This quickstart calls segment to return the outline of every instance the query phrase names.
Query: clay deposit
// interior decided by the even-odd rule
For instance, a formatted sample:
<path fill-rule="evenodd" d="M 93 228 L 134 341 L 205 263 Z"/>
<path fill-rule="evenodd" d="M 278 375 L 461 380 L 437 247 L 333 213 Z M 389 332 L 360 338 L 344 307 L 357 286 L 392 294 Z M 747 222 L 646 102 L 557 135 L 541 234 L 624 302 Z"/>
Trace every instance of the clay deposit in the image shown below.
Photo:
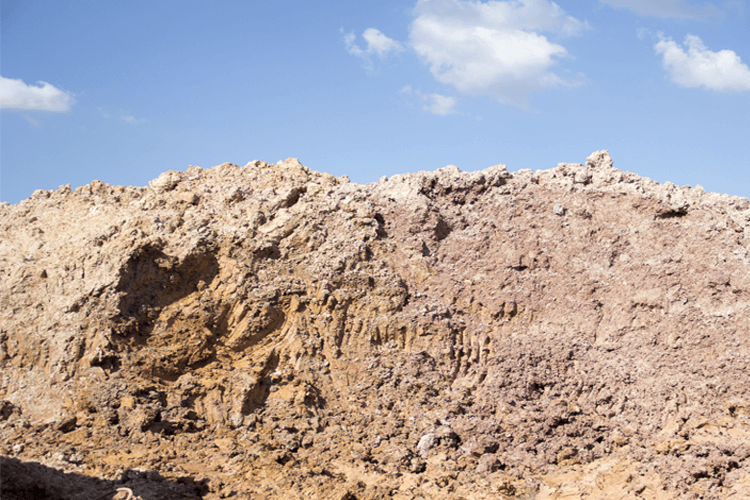
<path fill-rule="evenodd" d="M 97 181 L 74 190 L 38 191 L 18 205 L 0 204 L 0 457 L 3 500 L 35 498 L 66 499 L 335 499 L 741 499 L 750 498 L 750 204 L 748 200 L 655 181 L 616 169 L 602 150 L 582 164 L 561 164 L 549 170 L 508 172 L 502 164 L 468 174 L 452 166 L 361 185 L 304 167 L 296 160 L 166 172 L 145 187 L 110 186 Z"/>

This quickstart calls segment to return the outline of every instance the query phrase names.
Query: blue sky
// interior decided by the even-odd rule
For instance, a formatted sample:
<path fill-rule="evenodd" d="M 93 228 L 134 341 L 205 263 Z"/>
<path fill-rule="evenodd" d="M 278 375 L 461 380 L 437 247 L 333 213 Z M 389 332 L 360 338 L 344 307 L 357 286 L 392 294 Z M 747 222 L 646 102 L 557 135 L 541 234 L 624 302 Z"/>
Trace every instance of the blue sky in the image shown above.
<path fill-rule="evenodd" d="M 295 156 L 311 168 L 366 183 L 399 173 L 436 169 L 452 163 L 469 172 L 503 162 L 511 170 L 552 168 L 559 162 L 583 162 L 592 151 L 608 148 L 617 167 L 663 182 L 704 186 L 706 190 L 750 197 L 750 10 L 743 1 L 637 0 L 519 1 L 403 0 L 233 2 L 2 0 L 0 7 L 0 200 L 16 203 L 38 189 L 56 189 L 61 184 L 82 185 L 97 179 L 111 184 L 144 185 L 163 171 L 197 165 L 207 168 L 228 161 L 242 165 L 256 159 L 272 162 Z"/>

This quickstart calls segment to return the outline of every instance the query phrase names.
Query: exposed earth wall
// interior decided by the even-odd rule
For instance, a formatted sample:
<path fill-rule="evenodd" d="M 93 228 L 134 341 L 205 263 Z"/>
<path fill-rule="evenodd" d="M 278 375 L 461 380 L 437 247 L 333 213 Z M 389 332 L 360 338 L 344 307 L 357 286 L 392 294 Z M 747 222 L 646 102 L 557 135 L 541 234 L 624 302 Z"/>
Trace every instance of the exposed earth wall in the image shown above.
<path fill-rule="evenodd" d="M 471 174 L 452 166 L 360 185 L 303 167 L 297 160 L 166 172 L 145 187 L 110 186 L 97 181 L 74 190 L 40 191 L 17 205 L 0 204 L 0 450 L 1 498 L 106 499 L 139 496 L 144 500 L 160 498 L 482 499 L 486 498 L 597 499 L 750 498 L 750 204 L 748 200 L 655 181 L 616 169 L 606 151 L 599 151 L 582 164 L 562 164 L 550 170 L 508 172 L 502 164 Z"/>

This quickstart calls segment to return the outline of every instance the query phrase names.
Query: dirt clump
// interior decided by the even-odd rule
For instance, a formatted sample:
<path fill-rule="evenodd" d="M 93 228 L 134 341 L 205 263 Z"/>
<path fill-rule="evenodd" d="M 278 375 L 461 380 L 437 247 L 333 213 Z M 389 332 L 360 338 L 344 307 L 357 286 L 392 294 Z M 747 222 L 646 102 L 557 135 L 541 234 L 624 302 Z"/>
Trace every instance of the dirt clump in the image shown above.
<path fill-rule="evenodd" d="M 596 499 L 747 498 L 750 494 L 750 251 L 750 204 L 748 200 L 655 181 L 616 169 L 606 151 L 598 151 L 583 164 L 561 164 L 551 170 L 509 172 L 501 165 L 467 174 L 452 166 L 361 185 L 308 169 L 293 159 L 166 172 L 145 187 L 110 186 L 96 181 L 77 190 L 38 191 L 17 205 L 0 204 L 0 446 L 3 499 L 55 492 L 56 498 L 114 498 L 127 488 L 142 499 L 235 498 L 409 499 L 580 498 Z"/>

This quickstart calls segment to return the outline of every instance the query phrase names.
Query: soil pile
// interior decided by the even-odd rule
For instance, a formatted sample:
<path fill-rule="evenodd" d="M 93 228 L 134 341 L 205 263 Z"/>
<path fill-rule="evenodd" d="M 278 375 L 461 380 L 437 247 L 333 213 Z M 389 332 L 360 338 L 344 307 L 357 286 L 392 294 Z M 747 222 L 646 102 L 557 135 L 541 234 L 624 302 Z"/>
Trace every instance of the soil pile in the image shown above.
<path fill-rule="evenodd" d="M 144 499 L 233 498 L 411 499 L 554 498 L 750 498 L 750 252 L 750 204 L 747 200 L 654 181 L 615 169 L 607 152 L 599 151 L 582 164 L 561 164 L 550 170 L 508 172 L 503 165 L 468 174 L 455 167 L 392 177 L 366 186 L 307 169 L 296 160 L 165 172 L 146 187 L 119 187 L 96 182 L 74 190 L 41 191 L 17 205 L 0 204 L 0 446 L 3 498 L 110 499 L 129 490 Z"/>

